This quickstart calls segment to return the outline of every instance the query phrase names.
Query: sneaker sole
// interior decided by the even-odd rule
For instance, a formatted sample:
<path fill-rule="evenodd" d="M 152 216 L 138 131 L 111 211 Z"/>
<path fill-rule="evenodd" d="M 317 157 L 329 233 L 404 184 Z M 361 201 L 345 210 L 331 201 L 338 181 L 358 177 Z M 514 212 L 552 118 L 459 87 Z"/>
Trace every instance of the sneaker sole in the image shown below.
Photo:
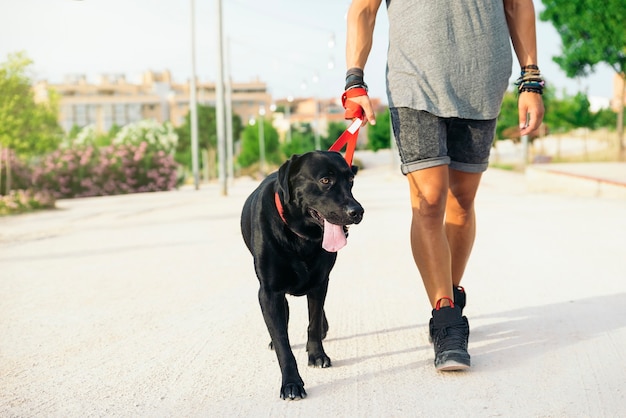
<path fill-rule="evenodd" d="M 441 371 L 459 371 L 468 370 L 470 367 L 470 365 L 458 362 L 458 361 L 453 360 L 449 360 L 443 364 L 436 366 L 436 370 Z"/>

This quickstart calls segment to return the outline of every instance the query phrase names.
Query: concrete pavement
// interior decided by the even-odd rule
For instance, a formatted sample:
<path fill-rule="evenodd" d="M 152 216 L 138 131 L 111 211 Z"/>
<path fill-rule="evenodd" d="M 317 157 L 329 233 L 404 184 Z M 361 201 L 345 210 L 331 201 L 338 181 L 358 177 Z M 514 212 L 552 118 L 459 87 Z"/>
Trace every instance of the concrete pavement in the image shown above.
<path fill-rule="evenodd" d="M 435 417 L 439 416 L 600 417 L 622 416 L 626 402 L 626 199 L 529 193 L 524 175 L 488 169 L 477 199 L 478 235 L 464 282 L 469 297 L 466 312 L 471 325 L 470 348 L 473 367 L 468 373 L 439 373 L 434 370 L 432 348 L 426 336 L 430 309 L 408 246 L 409 203 L 406 182 L 396 169 L 385 164 L 360 171 L 353 192 L 366 209 L 363 223 L 351 228 L 348 246 L 341 250 L 331 280 L 326 310 L 331 328 L 324 346 L 334 365 L 326 370 L 306 367 L 306 304 L 304 298 L 291 298 L 291 341 L 309 397 L 292 403 L 279 399 L 280 373 L 256 298 L 258 286 L 250 257 L 239 234 L 239 210 L 256 181 L 241 179 L 231 186 L 227 197 L 220 196 L 217 184 L 171 192 L 59 201 L 57 210 L 0 219 L 0 416 L 5 417 Z M 364 162 L 373 156 L 361 153 Z"/>

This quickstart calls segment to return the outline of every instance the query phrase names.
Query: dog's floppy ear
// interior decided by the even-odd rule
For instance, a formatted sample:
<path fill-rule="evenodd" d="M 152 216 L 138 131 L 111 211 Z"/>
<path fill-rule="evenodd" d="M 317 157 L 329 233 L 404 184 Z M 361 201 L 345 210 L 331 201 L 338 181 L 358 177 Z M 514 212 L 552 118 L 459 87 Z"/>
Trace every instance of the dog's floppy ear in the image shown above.
<path fill-rule="evenodd" d="M 295 162 L 299 159 L 300 155 L 293 155 L 291 158 L 280 166 L 278 172 L 278 190 L 282 192 L 283 199 L 286 204 L 290 201 L 290 190 L 289 181 L 290 177 L 291 169 Z"/>
<path fill-rule="evenodd" d="M 359 169 L 359 167 L 354 165 L 351 165 L 351 169 L 354 175 L 356 175 Z"/>

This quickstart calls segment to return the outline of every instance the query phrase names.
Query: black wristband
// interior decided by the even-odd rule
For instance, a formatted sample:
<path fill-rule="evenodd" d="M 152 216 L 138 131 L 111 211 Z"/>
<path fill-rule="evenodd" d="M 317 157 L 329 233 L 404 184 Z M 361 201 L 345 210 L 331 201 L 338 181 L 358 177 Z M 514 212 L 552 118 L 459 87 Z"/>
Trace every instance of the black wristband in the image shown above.
<path fill-rule="evenodd" d="M 355 67 L 349 69 L 346 73 L 346 81 L 344 89 L 346 91 L 353 88 L 359 87 L 363 88 L 367 91 L 368 87 L 363 78 L 364 74 L 362 69 Z"/>
<path fill-rule="evenodd" d="M 364 77 L 364 73 L 362 69 L 357 67 L 353 67 L 349 69 L 348 69 L 346 73 L 346 79 L 350 76 L 356 76 L 362 78 Z"/>

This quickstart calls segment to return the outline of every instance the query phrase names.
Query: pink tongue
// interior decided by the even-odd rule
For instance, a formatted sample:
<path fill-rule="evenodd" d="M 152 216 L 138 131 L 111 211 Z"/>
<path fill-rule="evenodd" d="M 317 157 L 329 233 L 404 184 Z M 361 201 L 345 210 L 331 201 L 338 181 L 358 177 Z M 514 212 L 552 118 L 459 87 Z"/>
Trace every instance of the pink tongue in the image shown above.
<path fill-rule="evenodd" d="M 324 219 L 324 230 L 322 246 L 326 251 L 331 252 L 336 252 L 347 244 L 347 240 L 342 226 L 329 223 L 328 221 Z"/>

